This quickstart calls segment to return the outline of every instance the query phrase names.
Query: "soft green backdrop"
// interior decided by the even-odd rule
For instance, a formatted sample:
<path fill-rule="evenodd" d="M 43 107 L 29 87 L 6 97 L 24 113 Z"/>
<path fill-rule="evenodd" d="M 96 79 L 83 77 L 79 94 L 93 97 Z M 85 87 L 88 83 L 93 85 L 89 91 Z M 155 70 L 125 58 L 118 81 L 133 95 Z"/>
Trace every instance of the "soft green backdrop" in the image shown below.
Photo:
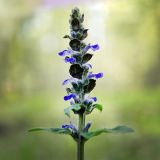
<path fill-rule="evenodd" d="M 70 31 L 68 22 L 71 9 L 77 5 L 85 15 L 85 25 L 89 30 L 89 36 L 85 42 L 98 43 L 102 48 L 95 55 L 91 62 L 93 65 L 93 71 L 98 72 L 103 71 L 105 75 L 104 79 L 98 80 L 96 89 L 90 95 L 98 97 L 98 103 L 103 104 L 104 108 L 102 113 L 96 111 L 86 119 L 93 122 L 92 129 L 103 127 L 113 127 L 119 124 L 124 124 L 132 127 L 137 131 L 133 134 L 125 135 L 108 135 L 104 134 L 89 141 L 85 146 L 86 160 L 160 160 L 160 55 L 160 0 L 154 0 L 84 0 L 79 1 L 67 0 L 0 0 L 0 160 L 75 160 L 76 156 L 76 146 L 70 137 L 55 135 L 48 133 L 27 133 L 28 129 L 39 126 L 48 127 L 59 127 L 61 124 L 70 122 L 77 123 L 77 118 L 73 114 L 69 120 L 63 113 L 63 109 L 69 104 L 62 99 L 65 94 L 65 88 L 61 86 L 62 81 L 68 77 L 68 65 L 63 62 L 62 58 L 57 56 L 58 52 L 68 47 L 68 40 L 61 38 Z"/>

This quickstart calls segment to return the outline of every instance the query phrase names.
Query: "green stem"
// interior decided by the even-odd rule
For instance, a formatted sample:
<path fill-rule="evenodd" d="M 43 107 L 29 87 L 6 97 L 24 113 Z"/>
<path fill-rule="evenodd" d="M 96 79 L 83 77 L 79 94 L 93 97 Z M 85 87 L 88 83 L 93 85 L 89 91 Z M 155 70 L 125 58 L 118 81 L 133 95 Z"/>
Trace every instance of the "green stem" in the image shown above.
<path fill-rule="evenodd" d="M 77 160 L 84 160 L 84 141 L 80 135 L 81 131 L 82 132 L 85 125 L 85 115 L 83 114 L 79 114 L 79 138 L 77 144 Z"/>

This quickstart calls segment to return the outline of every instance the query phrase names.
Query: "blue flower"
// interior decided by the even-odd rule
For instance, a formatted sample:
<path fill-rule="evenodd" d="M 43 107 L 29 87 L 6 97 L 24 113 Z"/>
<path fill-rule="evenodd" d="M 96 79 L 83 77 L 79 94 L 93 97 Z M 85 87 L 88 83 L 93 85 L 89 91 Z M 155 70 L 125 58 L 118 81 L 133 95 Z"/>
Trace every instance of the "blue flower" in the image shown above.
<path fill-rule="evenodd" d="M 59 56 L 71 55 L 70 54 L 74 52 L 71 50 L 64 50 L 58 53 Z"/>
<path fill-rule="evenodd" d="M 76 32 L 75 31 L 71 31 L 71 36 L 74 38 L 76 38 Z"/>
<path fill-rule="evenodd" d="M 66 96 L 64 96 L 64 100 L 66 101 L 71 99 L 72 98 L 76 98 L 76 94 L 72 93 Z"/>
<path fill-rule="evenodd" d="M 95 74 L 95 77 L 96 79 L 101 78 L 103 77 L 103 73 L 97 73 L 99 74 Z"/>
<path fill-rule="evenodd" d="M 103 77 L 103 73 L 101 73 L 101 72 L 96 74 L 92 74 L 92 73 L 91 71 L 88 75 L 88 78 L 94 78 L 98 79 Z"/>
<path fill-rule="evenodd" d="M 89 72 L 88 77 L 88 78 L 92 78 L 95 77 L 95 74 L 92 74 L 92 72 Z"/>
<path fill-rule="evenodd" d="M 87 53 L 86 52 L 90 49 L 92 49 L 94 51 L 99 50 L 99 48 L 100 48 L 98 44 L 92 45 L 88 44 L 84 49 L 83 52 Z"/>
<path fill-rule="evenodd" d="M 70 82 L 73 83 L 71 82 L 77 83 L 77 80 L 74 78 L 69 78 L 71 79 L 67 79 L 62 82 L 62 85 L 66 85 Z"/>
<path fill-rule="evenodd" d="M 72 124 L 70 122 L 70 125 L 66 125 L 66 124 L 61 126 L 63 127 L 61 128 L 66 129 L 70 129 L 75 132 L 77 132 L 77 131 L 76 127 Z"/>
<path fill-rule="evenodd" d="M 84 51 L 86 53 L 90 48 L 90 44 L 86 45 L 87 46 L 83 49 L 83 53 Z"/>
<path fill-rule="evenodd" d="M 63 81 L 62 85 L 67 85 L 70 80 L 71 79 L 67 79 Z"/>
<path fill-rule="evenodd" d="M 74 63 L 76 62 L 76 59 L 72 57 L 71 58 L 67 57 L 64 59 L 67 64 L 67 62 Z"/>
<path fill-rule="evenodd" d="M 93 97 L 91 98 L 95 103 L 97 101 L 97 97 Z"/>
<path fill-rule="evenodd" d="M 92 103 L 97 101 L 97 97 L 93 97 L 85 99 L 83 103 L 86 105 L 88 105 L 92 104 Z"/>
<path fill-rule="evenodd" d="M 91 45 L 90 48 L 94 51 L 99 50 L 99 48 L 100 48 L 98 44 L 94 44 L 96 45 Z"/>
<path fill-rule="evenodd" d="M 88 132 L 88 131 L 91 126 L 92 122 L 88 122 L 84 128 L 83 130 L 84 132 Z"/>

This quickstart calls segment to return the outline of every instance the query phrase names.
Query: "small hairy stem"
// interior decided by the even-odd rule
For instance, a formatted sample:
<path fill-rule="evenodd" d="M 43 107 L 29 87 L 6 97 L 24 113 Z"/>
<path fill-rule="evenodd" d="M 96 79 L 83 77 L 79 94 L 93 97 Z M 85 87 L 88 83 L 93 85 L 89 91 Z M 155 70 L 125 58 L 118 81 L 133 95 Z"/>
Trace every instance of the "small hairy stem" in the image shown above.
<path fill-rule="evenodd" d="M 79 114 L 79 136 L 77 144 L 77 160 L 84 160 L 84 141 L 80 135 L 81 131 L 82 132 L 85 125 L 85 115 L 83 114 Z"/>

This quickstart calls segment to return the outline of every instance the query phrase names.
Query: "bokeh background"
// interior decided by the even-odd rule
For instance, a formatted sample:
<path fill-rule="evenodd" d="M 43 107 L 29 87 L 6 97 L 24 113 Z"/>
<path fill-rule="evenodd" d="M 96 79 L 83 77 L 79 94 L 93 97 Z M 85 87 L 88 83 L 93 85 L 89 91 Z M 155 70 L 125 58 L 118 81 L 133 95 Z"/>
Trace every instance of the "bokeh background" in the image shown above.
<path fill-rule="evenodd" d="M 104 109 L 102 113 L 95 111 L 87 119 L 87 121 L 93 121 L 92 129 L 104 127 L 113 127 L 120 124 L 124 124 L 132 127 L 137 131 L 133 134 L 123 135 L 118 135 L 104 134 L 89 141 L 86 145 L 85 151 L 86 160 L 160 160 L 160 54 L 160 0 L 61 0 L 0 0 L 0 160 L 76 160 L 76 146 L 70 137 L 66 136 L 56 135 L 49 133 L 28 133 L 27 130 L 31 128 L 40 126 L 45 127 L 59 127 L 61 124 L 70 122 L 77 123 L 77 117 L 72 114 L 71 119 L 67 119 L 62 110 L 70 104 L 62 100 L 65 93 L 65 88 L 61 85 L 62 81 L 68 77 L 68 70 L 69 66 L 63 62 L 62 58 L 57 56 L 57 53 L 68 47 L 68 40 L 62 38 L 65 34 L 69 33 L 69 16 L 72 8 L 76 6 L 85 14 L 85 27 L 89 29 L 89 35 L 85 42 L 98 43 L 101 47 L 92 60 L 93 68 L 93 72 L 104 72 L 105 77 L 97 82 L 97 88 L 90 94 L 98 97 L 98 102 L 103 105 Z"/>

